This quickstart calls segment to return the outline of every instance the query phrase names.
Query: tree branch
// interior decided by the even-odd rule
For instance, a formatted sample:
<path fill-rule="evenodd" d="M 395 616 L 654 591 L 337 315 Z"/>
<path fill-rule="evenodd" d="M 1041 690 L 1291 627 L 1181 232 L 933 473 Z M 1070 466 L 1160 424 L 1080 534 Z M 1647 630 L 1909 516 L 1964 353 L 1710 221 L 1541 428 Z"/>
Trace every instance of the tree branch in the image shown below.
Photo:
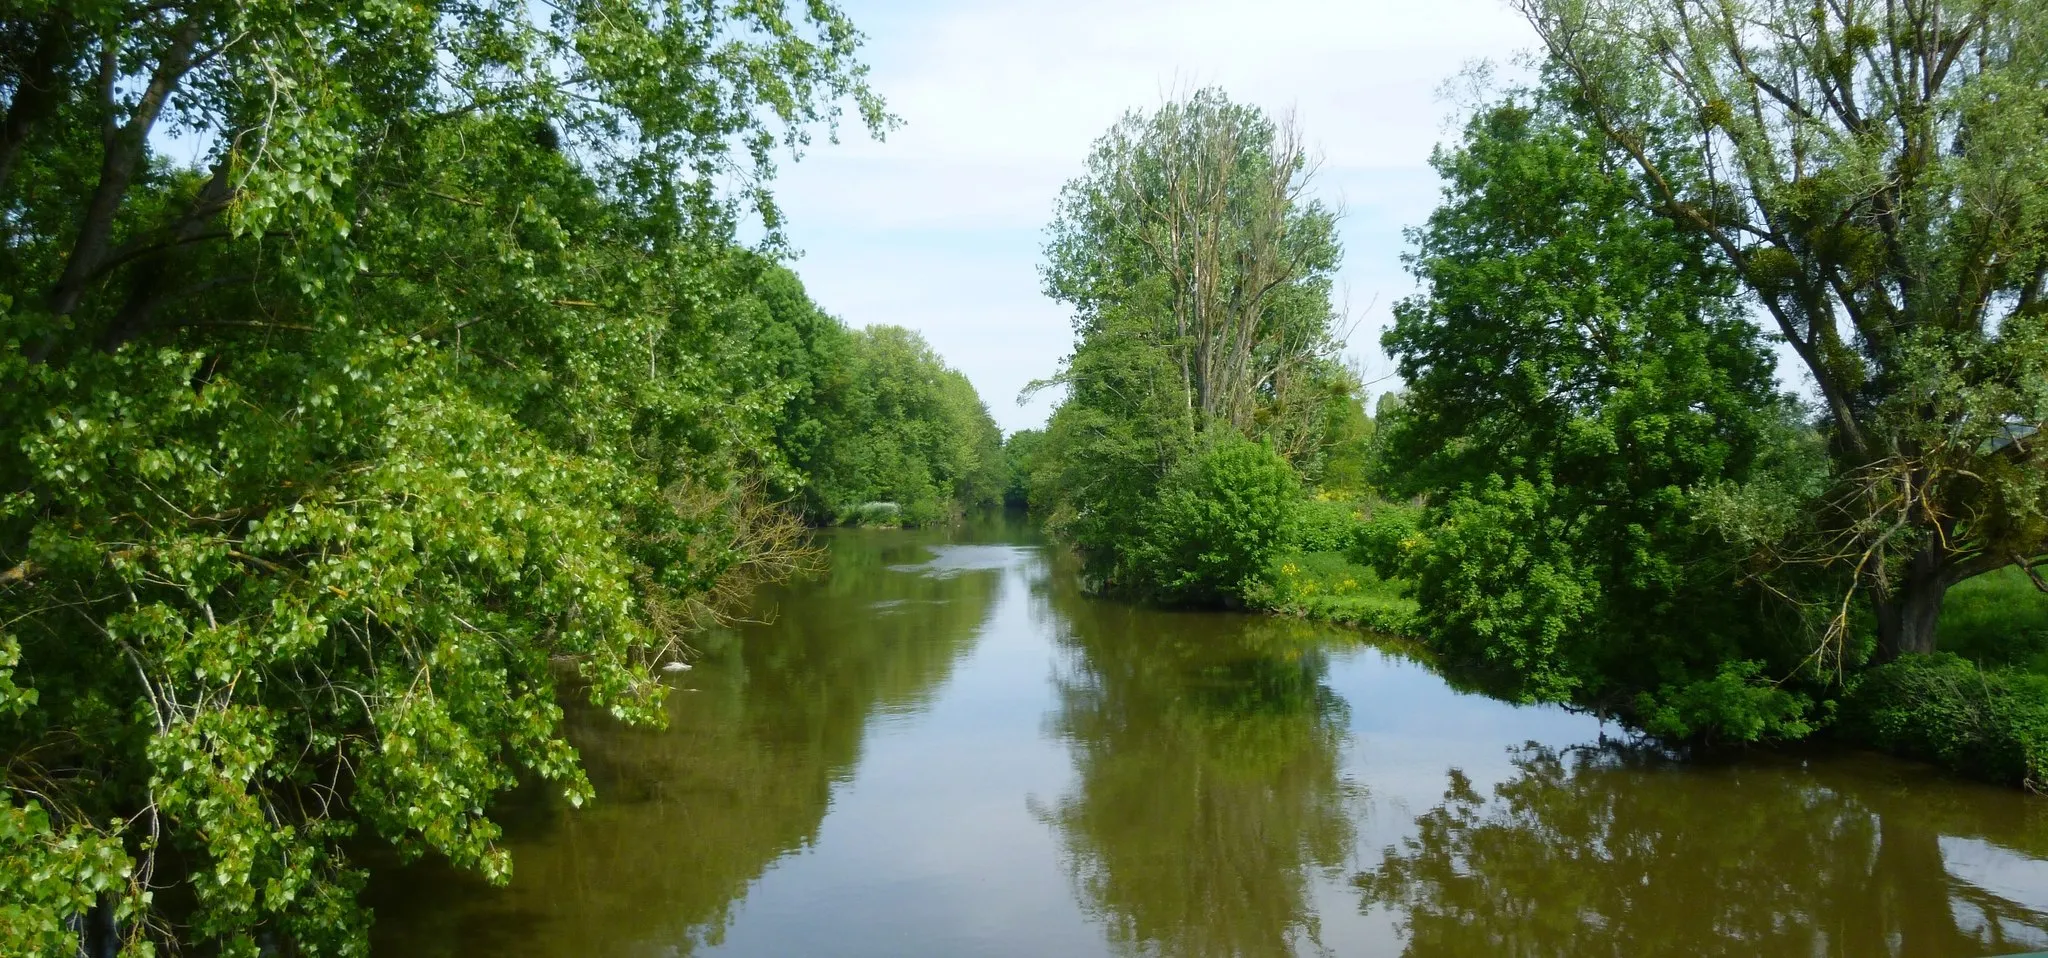
<path fill-rule="evenodd" d="M 49 311 L 55 316 L 68 316 L 76 310 L 90 281 L 104 261 L 116 218 L 128 188 L 141 165 L 146 149 L 147 137 L 168 97 L 194 63 L 193 56 L 200 34 L 200 22 L 196 14 L 187 16 L 181 23 L 126 124 L 119 124 L 113 96 L 117 59 L 114 38 L 102 38 L 103 95 L 107 111 L 104 152 L 99 179 L 67 261 L 65 269 L 49 296 Z"/>

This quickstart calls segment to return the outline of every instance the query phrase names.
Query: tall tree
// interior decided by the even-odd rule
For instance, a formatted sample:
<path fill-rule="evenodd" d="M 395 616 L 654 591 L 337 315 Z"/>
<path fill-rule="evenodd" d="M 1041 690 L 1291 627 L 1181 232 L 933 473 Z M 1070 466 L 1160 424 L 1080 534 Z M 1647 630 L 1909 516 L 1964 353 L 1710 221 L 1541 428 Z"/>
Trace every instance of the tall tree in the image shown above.
<path fill-rule="evenodd" d="M 1197 431 L 1219 426 L 1249 436 L 1263 429 L 1282 434 L 1294 422 L 1269 416 L 1271 405 L 1296 401 L 1298 388 L 1316 380 L 1334 347 L 1329 281 L 1341 254 L 1334 237 L 1334 212 L 1307 195 L 1315 172 L 1292 122 L 1275 122 L 1253 107 L 1233 103 L 1218 90 L 1203 89 L 1147 115 L 1129 114 L 1097 143 L 1086 174 L 1064 187 L 1043 270 L 1048 295 L 1076 309 L 1076 333 L 1083 341 L 1121 326 L 1166 351 Z"/>
<path fill-rule="evenodd" d="M 1130 113 L 1097 142 L 1086 172 L 1063 189 L 1042 268 L 1047 294 L 1075 310 L 1076 348 L 1052 381 L 1068 392 L 1051 420 L 1039 474 L 1049 525 L 1078 543 L 1094 578 L 1105 586 L 1143 591 L 1157 576 L 1134 559 L 1147 537 L 1159 485 L 1185 456 L 1248 438 L 1269 446 L 1289 462 L 1304 466 L 1327 451 L 1333 391 L 1348 394 L 1349 379 L 1333 357 L 1337 344 L 1329 291 L 1340 253 L 1331 209 L 1308 195 L 1314 168 L 1292 126 L 1206 88 L 1145 114 Z"/>
<path fill-rule="evenodd" d="M 2048 418 L 2048 4 L 2029 0 L 1517 0 L 1586 112 L 1650 185 L 1658 214 L 1717 247 L 1800 360 L 1824 401 L 1837 487 L 1809 511 L 1808 534 L 1780 547 L 1780 559 L 1840 566 L 1872 600 L 1882 657 L 1931 651 L 1944 594 L 1954 583 L 2009 565 L 2021 565 L 2048 589 L 2048 461 L 2038 434 Z M 1851 603 L 1842 601 L 1828 636 L 1837 654 L 1847 634 Z"/>
<path fill-rule="evenodd" d="M 1459 145 L 1436 154 L 1446 198 L 1414 238 L 1411 265 L 1425 292 L 1400 304 L 1384 340 L 1410 390 L 1389 416 L 1381 477 L 1390 493 L 1428 498 L 1419 527 L 1378 558 L 1414 581 L 1431 641 L 1452 661 L 1488 671 L 1506 693 L 1629 713 L 1661 732 L 1750 738 L 1793 731 L 1804 718 L 1797 698 L 1771 684 L 1753 688 L 1743 679 L 1768 665 L 1775 679 L 1795 670 L 1802 656 L 1757 615 L 1757 595 L 1737 588 L 1738 558 L 1704 519 L 1707 495 L 1722 483 L 1748 483 L 1759 471 L 1791 404 L 1776 394 L 1761 337 L 1736 307 L 1734 277 L 1708 246 L 1650 213 L 1639 178 L 1555 96 L 1523 93 L 1472 118 Z"/>

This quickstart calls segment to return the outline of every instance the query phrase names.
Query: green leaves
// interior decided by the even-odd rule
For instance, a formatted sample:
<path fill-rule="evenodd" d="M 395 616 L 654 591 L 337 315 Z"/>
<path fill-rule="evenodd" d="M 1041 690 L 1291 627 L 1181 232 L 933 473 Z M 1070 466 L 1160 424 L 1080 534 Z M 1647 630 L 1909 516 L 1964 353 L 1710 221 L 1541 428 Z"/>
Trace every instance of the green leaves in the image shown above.
<path fill-rule="evenodd" d="M 583 694 L 622 719 L 659 722 L 663 694 L 652 668 L 759 579 L 792 568 L 798 529 L 772 505 L 806 486 L 809 448 L 799 439 L 843 335 L 775 262 L 732 241 L 747 209 L 777 225 L 768 185 L 777 143 L 792 151 L 850 102 L 872 131 L 888 121 L 853 57 L 861 38 L 831 4 L 649 4 L 620 0 L 555 4 L 538 21 L 523 3 L 186 1 L 11 10 L 5 32 L 40 51 L 7 88 L 35 91 L 0 151 L 0 548 L 0 750 L 8 819 L 4 867 L 33 867 L 16 921 L 37 949 L 78 950 L 77 918 L 97 908 L 138 951 L 155 943 L 227 953 L 361 954 L 368 917 L 354 901 L 365 878 L 344 851 L 359 829 L 410 857 L 434 853 L 503 881 L 511 867 L 488 813 L 494 795 L 523 778 L 544 780 L 575 802 L 594 797 L 561 730 L 560 694 Z M 151 152 L 162 132 L 198 149 L 194 168 Z M 163 906 L 148 888 L 190 886 Z"/>
<path fill-rule="evenodd" d="M 1435 161 L 1447 183 L 1444 202 L 1419 231 L 1411 262 L 1427 293 L 1401 303 L 1385 341 L 1410 389 L 1384 424 L 1383 478 L 1395 495 L 1428 498 L 1413 530 L 1401 510 L 1373 523 L 1361 545 L 1381 572 L 1413 579 L 1425 636 L 1452 667 L 1471 670 L 1501 694 L 1528 700 L 1572 702 L 1629 715 L 1679 737 L 1716 734 L 1738 739 L 1803 735 L 1806 700 L 1771 692 L 1764 684 L 1800 667 L 1740 576 L 1740 554 L 1707 522 L 1709 489 L 1726 505 L 1732 488 L 1764 492 L 1768 455 L 1794 439 L 1790 404 L 1776 393 L 1759 335 L 1735 310 L 1733 276 L 1710 250 L 1655 217 L 1647 191 L 1555 93 L 1537 93 L 1530 104 L 1514 98 L 1474 116 L 1459 147 L 1440 150 Z"/>
<path fill-rule="evenodd" d="M 1271 558 L 1291 531 L 1301 494 L 1299 480 L 1291 466 L 1267 447 L 1234 436 L 1180 462 L 1158 487 L 1156 503 L 1144 513 L 1144 536 L 1131 546 L 1130 565 L 1148 577 L 1152 595 L 1170 602 L 1207 605 L 1239 601 L 1264 574 Z"/>
<path fill-rule="evenodd" d="M 819 386 L 816 397 L 819 431 L 808 460 L 812 474 L 809 491 L 815 518 L 829 521 L 927 524 L 952 518 L 964 510 L 996 505 L 1007 480 L 1000 433 L 981 398 L 964 375 L 946 366 L 920 335 L 898 326 L 873 326 L 847 334 L 836 346 L 838 365 Z"/>
<path fill-rule="evenodd" d="M 1928 3 L 1911 6 L 1674 0 L 1531 0 L 1520 5 L 1550 49 L 1549 71 L 1623 166 L 1642 179 L 1653 215 L 1725 257 L 1796 357 L 1822 398 L 1833 487 L 1806 504 L 1794 534 L 1759 551 L 1761 561 L 1793 578 L 1841 578 L 1820 652 L 1834 658 L 1856 608 L 1874 611 L 1879 656 L 1932 651 L 1935 613 L 1951 584 L 2048 554 L 2048 461 L 1997 442 L 2004 429 L 2048 426 L 2048 404 L 2019 383 L 2039 382 L 2048 354 L 2035 334 L 2048 278 L 2048 12 L 2040 3 Z"/>
<path fill-rule="evenodd" d="M 0 885 L 9 890 L 0 903 L 0 942 L 6 943 L 11 953 L 27 956 L 69 956 L 78 950 L 78 933 L 69 925 L 72 918 L 92 908 L 102 895 L 110 895 L 120 918 L 132 918 L 149 898 L 132 884 L 134 865 L 118 838 L 78 825 L 65 828 L 54 823 L 42 803 L 32 798 L 19 799 L 12 792 L 0 791 Z M 145 941 L 129 953 L 147 956 L 155 950 Z"/>
<path fill-rule="evenodd" d="M 1031 498 L 1052 531 L 1078 545 L 1091 578 L 1104 587 L 1175 601 L 1213 604 L 1240 601 L 1262 571 L 1303 473 L 1344 482 L 1344 452 L 1356 457 L 1361 421 L 1356 380 L 1336 363 L 1330 285 L 1340 254 L 1331 210 L 1309 195 L 1310 170 L 1298 130 L 1206 88 L 1168 102 L 1150 114 L 1130 113 L 1097 142 L 1086 173 L 1065 186 L 1041 267 L 1047 293 L 1075 310 L 1076 349 L 1050 384 L 1067 388 L 1034 461 Z M 1279 471 L 1242 457 L 1262 443 Z M 1217 535 L 1213 550 L 1197 540 Z"/>

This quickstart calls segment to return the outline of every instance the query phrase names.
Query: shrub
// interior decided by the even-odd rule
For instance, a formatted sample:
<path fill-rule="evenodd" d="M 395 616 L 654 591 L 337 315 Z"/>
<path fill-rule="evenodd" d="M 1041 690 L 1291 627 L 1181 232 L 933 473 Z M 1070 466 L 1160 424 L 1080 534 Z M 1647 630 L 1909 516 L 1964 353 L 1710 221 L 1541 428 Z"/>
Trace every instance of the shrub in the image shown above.
<path fill-rule="evenodd" d="M 1402 560 L 1408 549 L 1418 541 L 1422 510 L 1411 506 L 1395 504 L 1380 504 L 1354 532 L 1346 551 L 1353 562 L 1372 568 L 1386 578 L 1395 578 L 1402 569 Z"/>
<path fill-rule="evenodd" d="M 1287 536 L 1288 544 L 1303 553 L 1343 553 L 1350 549 L 1363 521 L 1359 514 L 1357 505 L 1348 501 L 1329 501 L 1309 498 L 1297 505 Z"/>
<path fill-rule="evenodd" d="M 1764 663 L 1752 660 L 1726 662 L 1713 678 L 1664 686 L 1654 695 L 1646 692 L 1638 695 L 1632 717 L 1645 731 L 1668 740 L 1713 739 L 1742 742 L 1802 739 L 1812 733 L 1813 702 L 1808 696 L 1788 690 L 1764 678 Z"/>
<path fill-rule="evenodd" d="M 1953 770 L 2007 784 L 2021 784 L 2038 789 L 2048 785 L 2048 677 L 2012 670 L 1983 670 L 1959 656 L 1946 653 L 1929 656 L 1911 656 L 1866 672 L 1851 688 L 1845 703 L 1842 731 L 1847 738 L 1893 753 L 1937 763 Z"/>
<path fill-rule="evenodd" d="M 1232 437 L 1182 461 L 1163 480 L 1156 500 L 1145 516 L 1143 538 L 1132 551 L 1133 563 L 1150 579 L 1156 599 L 1185 604 L 1239 604 L 1258 583 L 1288 531 L 1300 499 L 1299 481 L 1290 464 L 1264 445 Z"/>
<path fill-rule="evenodd" d="M 903 522 L 903 510 L 899 503 L 883 501 L 874 501 L 859 504 L 849 511 L 842 521 L 850 525 L 873 527 L 895 527 Z"/>

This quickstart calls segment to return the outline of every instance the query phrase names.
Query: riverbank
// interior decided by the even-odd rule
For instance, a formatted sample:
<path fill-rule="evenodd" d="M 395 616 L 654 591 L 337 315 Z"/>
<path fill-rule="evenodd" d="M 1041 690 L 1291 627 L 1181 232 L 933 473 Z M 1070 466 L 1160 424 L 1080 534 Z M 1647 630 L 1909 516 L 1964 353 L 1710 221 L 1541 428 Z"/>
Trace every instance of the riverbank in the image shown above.
<path fill-rule="evenodd" d="M 1942 655 L 1905 660 L 1853 678 L 1839 699 L 1835 722 L 1818 730 L 1817 735 L 1851 746 L 1932 764 L 1968 777 L 2037 792 L 2048 788 L 2048 598 L 2016 567 L 1962 583 L 1953 590 L 1939 624 Z M 1265 590 L 1254 590 L 1250 605 L 1272 614 L 1355 626 L 1427 649 L 1429 644 L 1418 637 L 1418 606 L 1398 581 L 1387 580 L 1338 552 L 1291 552 L 1273 561 Z"/>

